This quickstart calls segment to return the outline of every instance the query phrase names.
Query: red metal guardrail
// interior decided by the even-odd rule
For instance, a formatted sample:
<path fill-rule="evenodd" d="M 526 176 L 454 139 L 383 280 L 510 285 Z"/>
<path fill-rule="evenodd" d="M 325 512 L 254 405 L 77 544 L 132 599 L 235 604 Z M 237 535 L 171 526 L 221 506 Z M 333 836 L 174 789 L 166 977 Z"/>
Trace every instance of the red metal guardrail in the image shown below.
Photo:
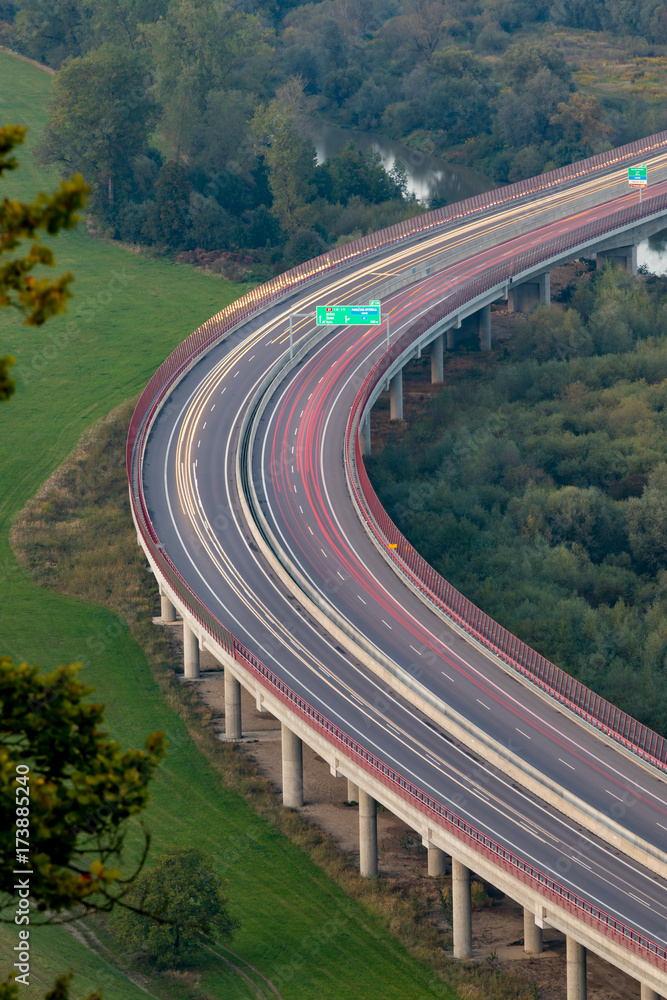
<path fill-rule="evenodd" d="M 164 551 L 147 512 L 141 480 L 141 459 L 152 417 L 186 368 L 236 326 L 271 303 L 290 294 L 294 288 L 366 254 L 475 213 L 534 194 L 667 146 L 667 131 L 648 138 L 528 180 L 423 215 L 362 238 L 303 264 L 251 291 L 194 331 L 163 363 L 150 380 L 139 399 L 129 426 L 126 455 L 131 504 L 139 532 L 158 570 L 201 626 L 268 688 L 313 726 L 327 733 L 328 737 L 366 770 L 380 777 L 385 784 L 446 826 L 455 835 L 560 906 L 663 970 L 667 970 L 667 950 L 591 904 L 481 833 L 366 750 L 296 694 L 246 649 L 194 594 Z"/>
<path fill-rule="evenodd" d="M 651 214 L 667 210 L 667 194 L 635 205 L 562 236 L 492 269 L 452 292 L 403 333 L 368 374 L 355 400 L 348 422 L 346 436 L 346 461 L 354 498 L 368 526 L 392 562 L 433 603 L 486 648 L 570 710 L 663 772 L 667 771 L 667 740 L 595 693 L 510 633 L 477 607 L 436 572 L 414 549 L 386 513 L 372 487 L 364 465 L 359 442 L 358 425 L 364 408 L 376 386 L 390 366 L 420 335 L 482 293 L 493 288 L 534 265 L 553 258 Z"/>

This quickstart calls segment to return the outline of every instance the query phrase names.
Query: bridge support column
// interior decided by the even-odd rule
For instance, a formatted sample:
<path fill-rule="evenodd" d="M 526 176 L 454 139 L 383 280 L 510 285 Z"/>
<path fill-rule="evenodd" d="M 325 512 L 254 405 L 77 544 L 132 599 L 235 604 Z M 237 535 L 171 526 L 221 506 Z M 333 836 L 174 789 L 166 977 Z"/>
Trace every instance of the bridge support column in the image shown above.
<path fill-rule="evenodd" d="M 644 984 L 641 984 L 641 996 L 640 1000 L 660 1000 L 659 994 L 649 987 Z"/>
<path fill-rule="evenodd" d="M 297 808 L 303 806 L 303 779 L 302 740 L 288 728 L 285 724 L 281 722 L 282 750 L 282 768 L 283 804 L 289 808 Z"/>
<path fill-rule="evenodd" d="M 534 915 L 532 911 L 524 906 L 524 952 L 528 954 L 540 954 L 543 950 L 543 930 L 536 925 Z"/>
<path fill-rule="evenodd" d="M 447 350 L 454 350 L 456 346 L 456 328 L 450 328 L 446 333 L 446 344 Z"/>
<path fill-rule="evenodd" d="M 184 673 L 185 678 L 190 679 L 200 678 L 199 645 L 198 638 L 185 620 L 183 622 Z"/>
<path fill-rule="evenodd" d="M 470 869 L 452 857 L 452 891 L 453 913 L 453 945 L 454 957 L 458 959 L 466 959 L 472 957 L 472 914 L 470 884 Z"/>
<path fill-rule="evenodd" d="M 567 995 L 567 1000 L 586 1000 L 586 948 L 567 935 L 566 942 Z"/>
<path fill-rule="evenodd" d="M 362 456 L 367 456 L 371 454 L 371 415 L 369 410 L 365 416 L 361 423 L 360 430 L 360 444 Z"/>
<path fill-rule="evenodd" d="M 378 872 L 377 827 L 377 807 L 375 799 L 359 787 L 359 826 L 360 848 L 360 874 L 364 877 L 371 878 L 377 876 Z"/>
<path fill-rule="evenodd" d="M 347 802 L 359 802 L 359 790 L 356 784 L 349 779 L 347 779 Z"/>
<path fill-rule="evenodd" d="M 428 875 L 432 877 L 437 877 L 446 873 L 447 861 L 447 855 L 440 848 L 434 847 L 428 847 Z"/>
<path fill-rule="evenodd" d="M 225 724 L 225 735 L 228 740 L 237 740 L 241 738 L 242 734 L 241 693 L 241 685 L 228 668 L 225 668 L 224 673 Z"/>
<path fill-rule="evenodd" d="M 444 378 L 444 334 L 440 334 L 431 344 L 431 384 L 437 384 L 442 383 Z"/>
<path fill-rule="evenodd" d="M 491 314 L 490 305 L 486 305 L 478 312 L 479 322 L 479 335 L 480 347 L 482 351 L 486 351 L 491 350 L 492 343 L 491 332 Z"/>
<path fill-rule="evenodd" d="M 163 622 L 171 623 L 176 621 L 176 609 L 167 595 L 162 590 L 160 591 L 161 613 L 161 617 Z"/>
<path fill-rule="evenodd" d="M 637 247 L 634 245 L 599 251 L 596 256 L 596 266 L 601 266 L 607 260 L 612 261 L 616 267 L 623 268 L 631 274 L 637 275 Z"/>
<path fill-rule="evenodd" d="M 397 421 L 403 420 L 403 373 L 401 368 L 393 377 L 390 381 L 390 420 Z"/>
<path fill-rule="evenodd" d="M 546 272 L 539 277 L 539 298 L 541 304 L 550 305 L 550 272 Z"/>

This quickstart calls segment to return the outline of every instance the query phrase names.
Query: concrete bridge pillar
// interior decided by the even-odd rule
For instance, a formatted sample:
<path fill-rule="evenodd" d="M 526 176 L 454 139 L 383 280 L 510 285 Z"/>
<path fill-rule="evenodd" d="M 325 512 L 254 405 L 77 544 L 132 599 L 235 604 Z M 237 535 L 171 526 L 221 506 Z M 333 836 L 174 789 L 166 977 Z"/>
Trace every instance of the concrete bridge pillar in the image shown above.
<path fill-rule="evenodd" d="M 567 999 L 568 1000 L 586 1000 L 586 948 L 567 935 L 566 940 Z"/>
<path fill-rule="evenodd" d="M 297 808 L 303 806 L 303 779 L 302 740 L 288 728 L 285 724 L 281 722 L 283 804 L 289 808 Z"/>
<path fill-rule="evenodd" d="M 377 827 L 377 807 L 375 799 L 359 787 L 359 826 L 360 848 L 360 874 L 364 877 L 371 878 L 377 876 L 378 872 Z"/>
<path fill-rule="evenodd" d="M 528 908 L 524 907 L 524 952 L 528 954 L 540 954 L 543 950 L 543 930 L 536 925 L 534 914 Z"/>
<path fill-rule="evenodd" d="M 470 869 L 452 857 L 452 891 L 453 913 L 453 945 L 454 957 L 458 959 L 466 959 L 472 957 L 472 913 L 470 883 Z"/>
<path fill-rule="evenodd" d="M 359 802 L 359 790 L 357 786 L 354 782 L 347 778 L 347 802 Z"/>
<path fill-rule="evenodd" d="M 641 984 L 641 996 L 640 1000 L 660 1000 L 659 994 L 649 987 L 644 984 Z"/>
<path fill-rule="evenodd" d="M 623 268 L 631 274 L 637 275 L 637 247 L 634 245 L 599 251 L 596 256 L 596 266 L 601 266 L 607 260 L 612 261 L 616 267 Z"/>
<path fill-rule="evenodd" d="M 444 378 L 444 334 L 440 334 L 431 344 L 431 384 L 437 384 L 442 383 Z"/>
<path fill-rule="evenodd" d="M 197 637 L 185 620 L 183 623 L 184 672 L 185 679 L 195 679 L 200 677 L 199 644 Z"/>
<path fill-rule="evenodd" d="M 389 389 L 390 393 L 390 420 L 397 421 L 403 420 L 403 373 L 401 368 L 393 377 L 390 381 Z"/>
<path fill-rule="evenodd" d="M 447 350 L 451 350 L 455 349 L 456 345 L 456 328 L 452 327 L 446 331 L 446 344 Z"/>
<path fill-rule="evenodd" d="M 491 350 L 492 343 L 491 332 L 491 313 L 490 304 L 482 308 L 478 314 L 480 347 L 482 351 L 486 351 Z"/>
<path fill-rule="evenodd" d="M 162 621 L 170 623 L 176 621 L 176 609 L 167 595 L 162 590 L 160 591 L 161 611 L 161 615 Z"/>
<path fill-rule="evenodd" d="M 361 422 L 360 429 L 360 444 L 362 456 L 367 456 L 371 454 L 371 415 L 369 410 Z"/>
<path fill-rule="evenodd" d="M 550 273 L 546 272 L 533 280 L 524 282 L 511 286 L 508 292 L 507 312 L 527 312 L 538 303 L 550 305 Z"/>
<path fill-rule="evenodd" d="M 447 862 L 447 855 L 440 848 L 428 846 L 428 875 L 432 877 L 437 877 L 446 874 Z"/>
<path fill-rule="evenodd" d="M 237 740 L 241 738 L 242 734 L 241 693 L 241 685 L 228 668 L 225 668 L 224 673 L 225 722 L 225 735 L 228 740 Z"/>

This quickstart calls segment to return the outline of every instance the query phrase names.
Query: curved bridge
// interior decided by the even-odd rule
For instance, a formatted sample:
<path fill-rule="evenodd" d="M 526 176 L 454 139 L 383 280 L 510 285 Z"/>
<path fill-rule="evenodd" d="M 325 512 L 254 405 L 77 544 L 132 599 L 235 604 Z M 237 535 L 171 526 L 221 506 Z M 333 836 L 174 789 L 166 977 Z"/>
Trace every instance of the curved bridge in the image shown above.
<path fill-rule="evenodd" d="M 663 226 L 667 208 L 667 132 L 571 166 L 419 217 L 324 255 L 256 289 L 195 331 L 162 365 L 143 393 L 131 423 L 127 454 L 131 501 L 139 540 L 159 581 L 164 620 L 183 619 L 185 676 L 199 676 L 199 649 L 205 647 L 225 666 L 226 736 L 241 737 L 240 683 L 283 723 L 283 799 L 289 807 L 302 804 L 302 740 L 314 748 L 359 801 L 361 873 L 377 874 L 376 803 L 380 802 L 421 834 L 429 852 L 429 874 L 438 875 L 452 856 L 455 957 L 471 955 L 470 872 L 476 872 L 525 906 L 525 950 L 540 951 L 542 928 L 550 925 L 568 935 L 568 1000 L 585 996 L 585 952 L 589 948 L 640 981 L 644 1000 L 667 994 L 667 798 L 665 741 L 577 684 L 476 609 L 420 559 L 382 511 L 365 474 L 361 452 L 369 448 L 369 407 L 384 386 L 390 385 L 393 416 L 402 414 L 402 366 L 430 343 L 433 379 L 441 378 L 443 345 L 453 346 L 463 324 L 476 324 L 483 348 L 490 346 L 489 304 L 510 297 L 517 309 L 535 297 L 548 298 L 548 268 L 577 256 L 604 253 L 632 262 L 635 242 Z M 294 351 L 289 346 L 289 314 L 312 313 L 316 305 L 375 300 L 390 317 L 388 346 L 385 327 L 317 327 L 309 316 L 294 318 Z M 627 188 L 627 164 L 647 162 L 652 185 L 642 203 Z"/>

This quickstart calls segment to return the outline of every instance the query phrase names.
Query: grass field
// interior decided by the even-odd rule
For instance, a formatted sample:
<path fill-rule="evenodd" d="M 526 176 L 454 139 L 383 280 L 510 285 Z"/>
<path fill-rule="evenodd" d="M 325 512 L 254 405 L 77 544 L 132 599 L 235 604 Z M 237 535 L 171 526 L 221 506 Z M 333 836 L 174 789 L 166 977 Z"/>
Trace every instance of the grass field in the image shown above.
<path fill-rule="evenodd" d="M 0 632 L 2 652 L 50 667 L 60 662 L 86 660 L 83 678 L 96 687 L 96 697 L 107 705 L 109 731 L 126 745 L 140 745 L 148 731 L 163 729 L 173 748 L 155 783 L 146 821 L 152 831 L 154 852 L 170 844 L 198 846 L 213 854 L 226 877 L 232 910 L 242 919 L 242 928 L 231 948 L 264 976 L 280 978 L 284 1000 L 409 1000 L 452 994 L 406 952 L 363 905 L 351 899 L 295 846 L 221 782 L 160 693 L 144 655 L 124 622 L 106 609 L 33 586 L 17 565 L 7 539 L 12 518 L 66 455 L 87 425 L 139 390 L 167 353 L 193 328 L 235 296 L 240 289 L 189 269 L 134 255 L 76 231 L 56 240 L 58 270 L 73 269 L 76 295 L 68 316 L 34 332 L 5 313 L 0 328 L 0 352 L 17 355 L 18 391 L 13 400 L 0 408 Z M 90 948 L 63 929 L 52 927 L 33 933 L 33 985 L 21 992 L 32 999 L 42 993 L 57 972 L 76 970 L 75 997 L 101 987 L 107 1000 L 132 1000 L 146 993 L 105 957 L 104 949 Z M 33 141 L 42 125 L 52 77 L 30 65 L 0 53 L 0 89 L 3 121 L 28 124 Z M 221 960 L 205 955 L 198 982 L 151 983 L 151 994 L 172 997 L 203 995 L 235 1000 L 259 995 L 255 987 Z M 26 198 L 53 181 L 37 170 L 24 150 L 22 169 L 8 180 L 4 191 Z M 11 926 L 0 929 L 3 973 L 11 967 L 14 931 Z"/>

